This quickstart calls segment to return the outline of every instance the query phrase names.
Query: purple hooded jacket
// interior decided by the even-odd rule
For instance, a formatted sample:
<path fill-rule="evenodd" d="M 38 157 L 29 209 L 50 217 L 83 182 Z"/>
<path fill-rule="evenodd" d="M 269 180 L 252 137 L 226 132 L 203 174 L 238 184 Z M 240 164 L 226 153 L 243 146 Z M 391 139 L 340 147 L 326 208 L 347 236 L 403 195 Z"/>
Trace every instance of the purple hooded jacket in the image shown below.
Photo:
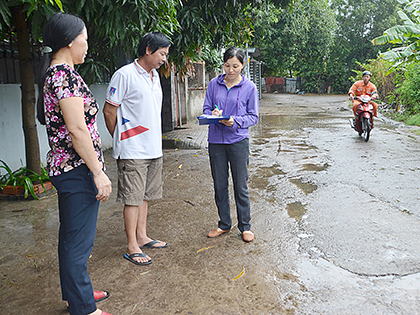
<path fill-rule="evenodd" d="M 228 127 L 221 123 L 213 124 L 209 124 L 208 142 L 216 144 L 231 144 L 236 143 L 246 138 L 249 138 L 249 132 L 248 128 L 258 123 L 259 107 L 259 98 L 257 88 L 253 82 L 243 76 L 239 84 L 235 85 L 229 91 L 223 79 L 226 74 L 222 74 L 210 81 L 207 90 L 203 108 L 203 114 L 211 115 L 217 103 L 219 110 L 223 110 L 223 115 L 233 116 L 234 122 L 232 126 Z"/>

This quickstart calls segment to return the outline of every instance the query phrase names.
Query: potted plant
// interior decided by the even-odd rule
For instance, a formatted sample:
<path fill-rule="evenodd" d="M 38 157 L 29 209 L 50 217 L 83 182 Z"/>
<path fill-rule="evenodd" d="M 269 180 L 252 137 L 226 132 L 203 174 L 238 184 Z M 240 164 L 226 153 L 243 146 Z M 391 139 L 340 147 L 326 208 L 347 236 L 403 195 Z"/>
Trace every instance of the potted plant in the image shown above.
<path fill-rule="evenodd" d="M 38 199 L 38 195 L 43 192 L 47 195 L 47 190 L 52 189 L 52 185 L 49 179 L 48 173 L 44 166 L 42 166 L 42 171 L 40 175 L 39 175 L 23 166 L 16 170 L 17 171 L 12 171 L 10 167 L 2 160 L 0 160 L 1 163 L 0 168 L 5 170 L 6 174 L 0 177 L 0 187 L 4 195 L 24 195 L 24 198 L 26 198 L 31 194 L 34 199 Z"/>

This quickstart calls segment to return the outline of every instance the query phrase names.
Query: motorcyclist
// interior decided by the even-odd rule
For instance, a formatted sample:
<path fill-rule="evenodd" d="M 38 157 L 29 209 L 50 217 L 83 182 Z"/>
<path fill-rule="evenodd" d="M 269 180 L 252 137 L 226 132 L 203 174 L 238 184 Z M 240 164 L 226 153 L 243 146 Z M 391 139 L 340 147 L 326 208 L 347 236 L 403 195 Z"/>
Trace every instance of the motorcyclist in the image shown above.
<path fill-rule="evenodd" d="M 372 104 L 373 108 L 373 114 L 376 118 L 377 114 L 378 104 L 372 101 L 379 97 L 376 87 L 373 83 L 369 82 L 372 75 L 370 71 L 363 71 L 363 80 L 357 81 L 353 84 L 348 93 L 349 99 L 353 101 L 353 112 L 357 120 L 357 116 L 356 111 L 359 104 L 362 102 L 356 98 L 363 95 L 369 95 L 371 98 L 370 104 Z M 351 120 L 352 126 L 354 129 L 354 121 L 356 120 Z"/>

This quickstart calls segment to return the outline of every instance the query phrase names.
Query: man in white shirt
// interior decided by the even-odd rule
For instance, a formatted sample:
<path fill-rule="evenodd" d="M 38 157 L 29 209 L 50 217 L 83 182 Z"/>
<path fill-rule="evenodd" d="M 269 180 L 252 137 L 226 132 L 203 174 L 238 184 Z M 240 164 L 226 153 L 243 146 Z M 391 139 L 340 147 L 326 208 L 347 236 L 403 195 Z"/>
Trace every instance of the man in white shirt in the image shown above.
<path fill-rule="evenodd" d="M 113 157 L 117 159 L 118 171 L 118 186 L 117 201 L 124 204 L 124 221 L 127 239 L 127 252 L 123 257 L 136 265 L 147 265 L 153 261 L 140 249 L 149 248 L 162 248 L 167 247 L 167 243 L 149 238 L 146 232 L 146 224 L 148 205 L 148 200 L 158 199 L 162 197 L 162 143 L 161 124 L 162 90 L 157 69 L 166 62 L 170 44 L 169 40 L 162 33 L 152 32 L 143 36 L 139 44 L 138 53 L 139 57 L 132 63 L 122 67 L 114 73 L 109 84 L 106 100 L 103 111 L 107 128 L 113 138 Z"/>

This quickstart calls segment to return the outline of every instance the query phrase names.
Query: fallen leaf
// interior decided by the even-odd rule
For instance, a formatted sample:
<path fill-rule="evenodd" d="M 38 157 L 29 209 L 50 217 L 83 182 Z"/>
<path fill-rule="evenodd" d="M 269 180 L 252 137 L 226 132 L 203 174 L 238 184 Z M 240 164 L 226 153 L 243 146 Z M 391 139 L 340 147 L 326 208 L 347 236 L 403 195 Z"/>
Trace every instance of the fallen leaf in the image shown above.
<path fill-rule="evenodd" d="M 178 169 L 181 169 L 183 164 L 182 164 L 178 166 Z"/>
<path fill-rule="evenodd" d="M 137 306 L 137 304 L 135 304 L 131 312 L 132 313 L 133 313 Z"/>
<path fill-rule="evenodd" d="M 206 247 L 198 250 L 197 253 L 201 251 L 206 250 L 212 247 L 214 247 L 214 245 L 211 246 L 207 247 Z"/>
<path fill-rule="evenodd" d="M 232 281 L 234 281 L 238 279 L 243 276 L 245 272 L 245 268 L 243 266 L 243 269 L 241 273 L 239 275 L 232 279 Z"/>
<path fill-rule="evenodd" d="M 13 286 L 18 289 L 19 289 L 19 285 L 16 284 L 9 281 L 7 281 L 7 283 L 9 286 Z"/>

